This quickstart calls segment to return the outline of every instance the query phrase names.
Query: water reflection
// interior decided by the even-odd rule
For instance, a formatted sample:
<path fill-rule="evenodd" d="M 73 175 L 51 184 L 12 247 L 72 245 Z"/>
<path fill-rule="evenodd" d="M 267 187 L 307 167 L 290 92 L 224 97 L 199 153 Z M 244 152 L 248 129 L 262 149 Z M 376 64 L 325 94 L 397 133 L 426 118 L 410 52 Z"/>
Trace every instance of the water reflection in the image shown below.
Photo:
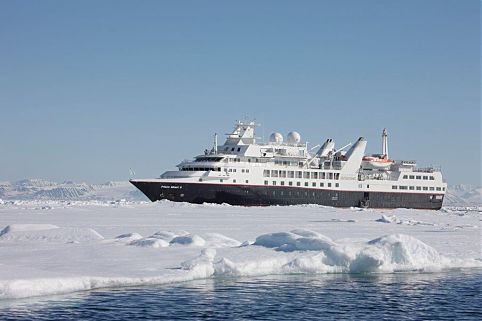
<path fill-rule="evenodd" d="M 477 270 L 440 273 L 407 273 L 355 275 L 342 274 L 322 275 L 288 275 L 253 278 L 223 278 L 200 280 L 167 286 L 159 286 L 105 289 L 62 296 L 38 298 L 25 300 L 12 300 L 1 302 L 0 309 L 0 320 L 8 320 L 92 319 L 103 320 L 154 319 L 160 318 L 181 320 L 206 318 L 216 320 L 227 319 L 259 319 L 278 320 L 334 318 L 339 319 L 448 319 L 480 319 L 481 281 L 482 271 Z"/>

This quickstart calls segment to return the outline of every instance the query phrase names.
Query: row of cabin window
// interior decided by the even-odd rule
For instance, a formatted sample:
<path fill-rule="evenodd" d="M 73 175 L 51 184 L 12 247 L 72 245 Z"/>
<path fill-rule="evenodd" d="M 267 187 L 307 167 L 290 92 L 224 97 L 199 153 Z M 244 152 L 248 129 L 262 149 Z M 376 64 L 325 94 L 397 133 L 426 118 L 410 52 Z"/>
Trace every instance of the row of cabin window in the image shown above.
<path fill-rule="evenodd" d="M 235 168 L 228 168 L 230 169 L 225 168 L 225 172 L 235 172 L 238 170 Z M 249 173 L 249 169 L 241 169 L 241 172 L 244 173 Z"/>
<path fill-rule="evenodd" d="M 248 158 L 246 159 L 248 163 L 254 162 L 259 163 L 259 162 L 264 163 L 268 162 L 268 160 L 264 159 L 252 158 Z M 223 161 L 226 162 L 241 162 L 241 159 L 239 158 L 227 158 Z"/>
<path fill-rule="evenodd" d="M 398 189 L 403 190 L 416 190 L 421 191 L 419 190 L 429 191 L 427 190 L 434 191 L 445 191 L 445 187 L 438 187 L 416 186 L 401 186 L 393 185 L 392 188 L 394 190 Z"/>
<path fill-rule="evenodd" d="M 311 185 L 311 187 L 317 187 L 317 183 L 316 182 L 312 182 Z M 280 181 L 279 184 L 281 186 L 286 186 L 284 181 Z M 306 187 L 310 187 L 309 182 L 304 182 L 304 186 Z M 301 186 L 302 186 L 300 181 L 296 182 L 296 186 L 300 187 Z M 289 181 L 287 186 L 294 186 L 292 181 Z M 277 182 L 273 180 L 271 185 L 276 186 L 277 184 Z M 325 186 L 323 182 L 321 182 L 320 184 L 319 182 L 319 187 L 323 187 Z M 327 187 L 332 187 L 332 183 L 330 181 L 328 184 L 327 182 Z M 264 183 L 264 185 L 269 185 L 269 181 L 265 180 Z M 339 183 L 335 183 L 335 187 L 339 187 Z"/>
<path fill-rule="evenodd" d="M 263 175 L 265 177 L 297 178 L 314 179 L 332 179 L 339 180 L 340 173 L 312 172 L 293 171 L 277 170 L 264 170 Z M 294 176 L 296 172 L 296 177 Z"/>
<path fill-rule="evenodd" d="M 284 190 L 278 191 L 274 190 L 269 192 L 266 189 L 263 193 L 264 195 L 268 195 L 268 193 L 273 194 L 271 195 L 275 196 L 278 194 L 284 197 L 285 193 L 289 196 L 295 195 L 299 196 L 303 195 L 306 197 L 313 197 L 313 198 L 317 197 L 318 192 L 300 191 L 282 191 Z"/>
<path fill-rule="evenodd" d="M 428 180 L 435 180 L 434 176 L 429 176 L 413 175 L 403 175 L 403 179 L 416 179 L 421 180 L 419 179 Z"/>
<path fill-rule="evenodd" d="M 183 167 L 182 166 L 181 171 L 221 171 L 221 168 L 207 168 L 199 167 L 201 168 L 195 167 Z"/>

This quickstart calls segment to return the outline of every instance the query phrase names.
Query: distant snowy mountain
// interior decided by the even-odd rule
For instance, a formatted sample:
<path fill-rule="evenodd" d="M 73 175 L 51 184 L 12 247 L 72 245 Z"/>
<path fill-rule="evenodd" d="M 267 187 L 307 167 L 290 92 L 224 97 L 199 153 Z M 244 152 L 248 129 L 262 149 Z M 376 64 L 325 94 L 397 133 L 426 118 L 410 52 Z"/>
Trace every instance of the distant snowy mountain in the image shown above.
<path fill-rule="evenodd" d="M 66 181 L 62 183 L 58 183 L 40 179 L 24 179 L 16 182 L 0 182 L 0 199 L 9 200 L 15 199 L 16 200 L 102 200 L 106 201 L 123 199 L 130 200 L 148 200 L 143 194 L 127 181 L 108 182 L 100 184 L 77 183 L 70 181 Z"/>
<path fill-rule="evenodd" d="M 463 184 L 456 185 L 452 185 L 448 187 L 447 193 L 444 201 L 444 205 L 449 206 L 457 206 L 478 205 L 482 205 L 482 187 L 480 186 L 467 185 Z"/>

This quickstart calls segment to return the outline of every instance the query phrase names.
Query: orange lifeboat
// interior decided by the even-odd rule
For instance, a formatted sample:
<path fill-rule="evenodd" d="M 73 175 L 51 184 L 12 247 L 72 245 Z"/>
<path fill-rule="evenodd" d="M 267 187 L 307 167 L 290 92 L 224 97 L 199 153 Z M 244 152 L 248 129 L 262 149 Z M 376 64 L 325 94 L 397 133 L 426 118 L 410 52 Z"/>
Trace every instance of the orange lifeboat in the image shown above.
<path fill-rule="evenodd" d="M 395 161 L 388 159 L 385 155 L 380 157 L 378 156 L 364 156 L 362 159 L 364 167 L 368 168 L 379 169 L 385 169 L 392 165 Z"/>

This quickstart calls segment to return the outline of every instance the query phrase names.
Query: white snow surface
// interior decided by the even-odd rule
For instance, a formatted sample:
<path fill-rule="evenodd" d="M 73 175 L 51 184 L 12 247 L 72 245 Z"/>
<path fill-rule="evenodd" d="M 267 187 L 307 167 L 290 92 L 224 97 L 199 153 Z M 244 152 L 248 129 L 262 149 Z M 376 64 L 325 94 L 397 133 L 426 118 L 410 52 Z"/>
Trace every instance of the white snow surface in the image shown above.
<path fill-rule="evenodd" d="M 199 205 L 166 202 L 148 203 L 143 202 L 59 201 L 30 201 L 0 202 L 0 300 L 66 293 L 97 288 L 168 283 L 222 276 L 255 276 L 271 274 L 370 273 L 418 272 L 465 268 L 482 269 L 480 223 L 481 207 L 445 208 L 440 211 L 404 210 L 340 209 L 313 205 L 281 207 L 239 207 L 224 205 Z"/>

